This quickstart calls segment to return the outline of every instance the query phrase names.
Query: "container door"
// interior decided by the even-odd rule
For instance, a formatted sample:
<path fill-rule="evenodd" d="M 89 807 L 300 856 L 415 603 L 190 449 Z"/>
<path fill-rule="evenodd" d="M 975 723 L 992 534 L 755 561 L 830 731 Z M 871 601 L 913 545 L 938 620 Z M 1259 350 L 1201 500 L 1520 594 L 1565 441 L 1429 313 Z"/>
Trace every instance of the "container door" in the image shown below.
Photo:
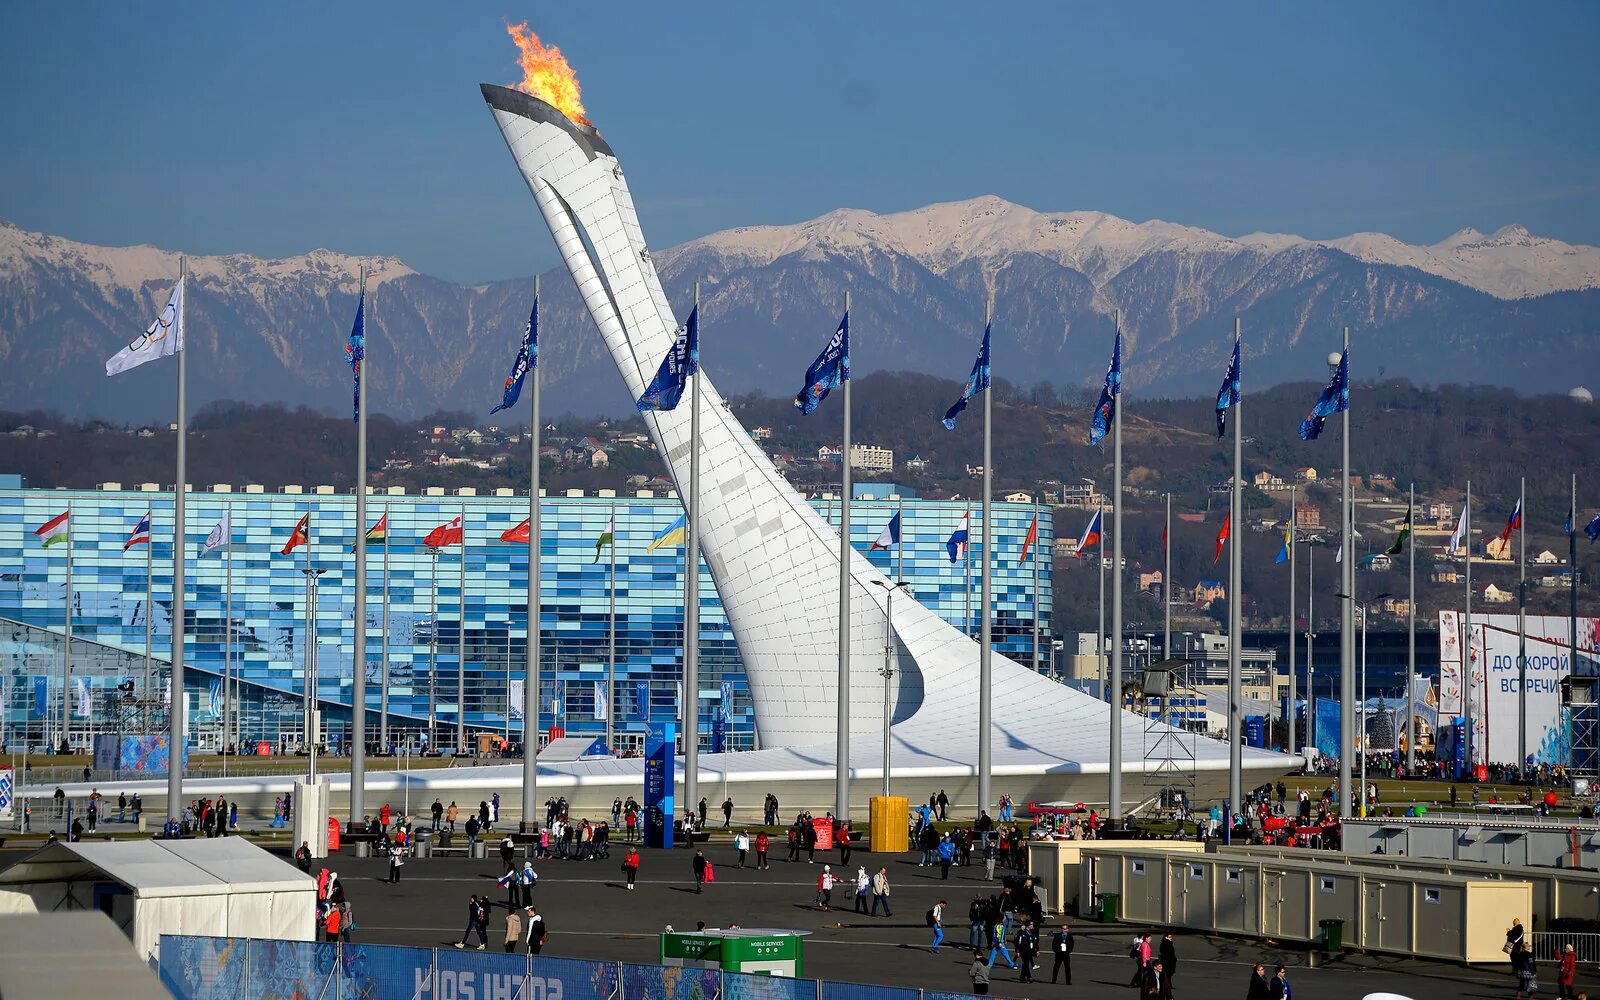
<path fill-rule="evenodd" d="M 1283 898 L 1285 877 L 1283 872 L 1265 869 L 1265 883 L 1263 905 L 1264 916 L 1263 925 L 1263 932 L 1266 936 L 1276 939 L 1281 939 L 1285 936 L 1283 928 L 1284 906 Z"/>
<path fill-rule="evenodd" d="M 1172 861 L 1168 867 L 1168 882 L 1172 921 L 1179 926 L 1189 927 L 1194 925 L 1188 920 L 1188 906 L 1187 902 L 1189 893 L 1188 874 L 1188 863 L 1183 861 Z"/>
<path fill-rule="evenodd" d="M 1261 870 L 1254 867 L 1247 867 L 1241 874 L 1241 885 L 1228 887 L 1229 889 L 1238 888 L 1241 905 L 1241 933 L 1252 936 L 1259 935 L 1261 928 L 1262 901 Z"/>
<path fill-rule="evenodd" d="M 1216 867 L 1220 877 L 1216 888 L 1216 928 L 1222 932 L 1245 933 L 1245 918 L 1246 900 L 1243 893 L 1245 868 L 1241 865 L 1225 864 Z"/>

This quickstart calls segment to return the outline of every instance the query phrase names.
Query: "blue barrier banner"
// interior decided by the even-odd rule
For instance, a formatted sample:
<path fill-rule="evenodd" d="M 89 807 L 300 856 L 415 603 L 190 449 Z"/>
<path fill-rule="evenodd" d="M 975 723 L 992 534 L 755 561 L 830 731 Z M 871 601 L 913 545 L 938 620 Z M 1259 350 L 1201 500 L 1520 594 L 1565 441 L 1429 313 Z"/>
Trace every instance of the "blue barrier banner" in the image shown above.
<path fill-rule="evenodd" d="M 411 997 L 430 981 L 433 963 L 432 949 L 393 946 L 349 944 L 341 947 L 337 1000 L 387 1000 L 394 997 Z"/>
<path fill-rule="evenodd" d="M 210 1000 L 245 1000 L 248 977 L 248 941 L 241 939 L 162 935 L 159 946 L 159 975 L 164 986 L 177 998 L 206 998 Z"/>
<path fill-rule="evenodd" d="M 756 975 L 724 972 L 722 986 L 724 1000 L 817 1000 L 817 983 L 813 980 L 776 976 Z"/>
<path fill-rule="evenodd" d="M 541 955 L 531 957 L 532 977 L 522 1000 L 614 1000 L 619 984 L 618 964 L 614 962 L 601 962 L 549 957 Z"/>
<path fill-rule="evenodd" d="M 821 1000 L 921 1000 L 921 991 L 914 989 L 882 987 L 863 984 L 824 982 L 821 985 Z"/>
<path fill-rule="evenodd" d="M 307 998 L 326 998 L 336 996 L 335 976 L 337 945 L 328 943 L 284 941 L 251 939 L 249 943 L 249 996 L 254 1000 L 303 1000 Z"/>
<path fill-rule="evenodd" d="M 521 954 L 463 951 L 441 949 L 436 952 L 432 980 L 425 974 L 419 977 L 415 991 L 406 994 L 417 1000 L 544 1000 L 526 997 L 520 993 L 528 969 L 527 956 Z M 561 1000 L 553 996 L 550 1000 Z"/>
<path fill-rule="evenodd" d="M 1321 754 L 1330 758 L 1337 758 L 1341 756 L 1340 740 L 1341 724 L 1340 719 L 1341 705 L 1338 700 L 1327 698 L 1317 698 L 1315 702 L 1315 724 L 1316 748 Z"/>
<path fill-rule="evenodd" d="M 722 974 L 719 970 L 687 967 L 670 967 L 623 964 L 621 968 L 623 993 L 627 1000 L 712 1000 L 719 995 Z"/>

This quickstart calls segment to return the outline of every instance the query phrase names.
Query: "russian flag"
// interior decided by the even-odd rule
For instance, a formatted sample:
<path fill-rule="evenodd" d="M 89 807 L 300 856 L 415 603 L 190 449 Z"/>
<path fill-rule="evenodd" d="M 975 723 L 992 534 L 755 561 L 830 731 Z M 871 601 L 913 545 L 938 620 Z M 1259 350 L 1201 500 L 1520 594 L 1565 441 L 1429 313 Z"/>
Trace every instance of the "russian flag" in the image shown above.
<path fill-rule="evenodd" d="M 1083 558 L 1089 548 L 1100 543 L 1102 527 L 1102 510 L 1097 510 L 1080 537 L 1078 544 L 1078 555 Z"/>
<path fill-rule="evenodd" d="M 964 515 L 959 525 L 946 542 L 946 546 L 950 562 L 955 563 L 964 556 L 967 548 L 969 536 L 969 521 L 970 513 Z"/>
<path fill-rule="evenodd" d="M 869 552 L 881 549 L 885 550 L 899 544 L 901 536 L 901 514 L 897 512 L 869 548 Z"/>
<path fill-rule="evenodd" d="M 1521 498 L 1519 497 L 1509 518 L 1500 535 L 1500 540 L 1506 543 L 1513 531 L 1520 530 L 1522 526 Z"/>
<path fill-rule="evenodd" d="M 151 515 L 147 512 L 136 525 L 124 546 L 125 552 L 135 545 L 142 544 L 149 545 L 151 541 Z"/>

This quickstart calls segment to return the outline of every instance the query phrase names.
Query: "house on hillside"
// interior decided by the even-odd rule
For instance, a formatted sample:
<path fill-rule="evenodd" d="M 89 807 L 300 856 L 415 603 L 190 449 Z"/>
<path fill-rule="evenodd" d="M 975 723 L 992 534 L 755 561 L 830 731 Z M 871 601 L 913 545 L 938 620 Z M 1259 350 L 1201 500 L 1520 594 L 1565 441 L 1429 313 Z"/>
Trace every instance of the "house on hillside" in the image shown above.
<path fill-rule="evenodd" d="M 1484 554 L 1486 558 L 1493 561 L 1506 562 L 1512 561 L 1514 549 L 1513 544 L 1497 535 L 1488 535 L 1484 544 Z"/>
<path fill-rule="evenodd" d="M 1053 541 L 1053 556 L 1061 558 L 1076 558 L 1079 554 L 1078 539 L 1071 537 L 1058 537 Z"/>
<path fill-rule="evenodd" d="M 1303 502 L 1296 505 L 1294 522 L 1297 529 L 1305 529 L 1318 530 L 1323 527 L 1319 508 L 1309 502 Z"/>
<path fill-rule="evenodd" d="M 1383 600 L 1380 604 L 1380 609 L 1384 612 L 1399 617 L 1407 617 L 1410 612 L 1410 604 L 1406 598 L 1391 596 Z"/>
<path fill-rule="evenodd" d="M 1532 564 L 1540 566 L 1551 566 L 1560 565 L 1563 561 L 1556 554 L 1549 550 L 1543 550 L 1530 559 Z"/>
<path fill-rule="evenodd" d="M 917 472 L 925 470 L 927 466 L 927 462 L 919 457 L 914 455 L 904 461 L 904 467 L 906 471 Z"/>
<path fill-rule="evenodd" d="M 1023 491 L 1019 491 L 1008 494 L 1003 498 L 1005 502 L 1017 504 L 1030 504 L 1034 502 L 1033 494 Z"/>
<path fill-rule="evenodd" d="M 1463 580 L 1463 573 L 1452 565 L 1444 564 L 1435 564 L 1430 575 L 1431 582 L 1443 584 L 1460 584 Z"/>
<path fill-rule="evenodd" d="M 822 464 L 839 463 L 842 461 L 842 448 L 827 445 L 823 445 L 818 449 L 817 460 Z"/>
<path fill-rule="evenodd" d="M 1393 567 L 1392 558 L 1382 551 L 1364 556 L 1358 561 L 1358 569 L 1369 572 L 1389 572 Z"/>
<path fill-rule="evenodd" d="M 773 434 L 769 427 L 759 426 L 750 430 L 750 435 L 754 440 L 761 441 L 769 440 Z"/>
<path fill-rule="evenodd" d="M 1203 610 L 1207 608 L 1215 601 L 1226 599 L 1226 589 L 1222 581 L 1208 580 L 1201 580 L 1195 587 L 1193 593 L 1193 605 L 1196 610 Z"/>
<path fill-rule="evenodd" d="M 1159 570 L 1140 572 L 1138 576 L 1138 591 L 1160 598 L 1164 592 L 1163 573 Z"/>
<path fill-rule="evenodd" d="M 1252 479 L 1252 484 L 1258 489 L 1264 492 L 1283 492 L 1289 490 L 1289 485 L 1280 477 L 1268 471 L 1264 470 L 1255 475 Z"/>
<path fill-rule="evenodd" d="M 1434 522 L 1436 526 L 1443 528 L 1452 528 L 1455 522 L 1456 512 L 1452 504 L 1444 503 L 1429 503 L 1424 506 L 1421 512 L 1423 517 Z"/>
<path fill-rule="evenodd" d="M 1508 590 L 1502 590 L 1491 583 L 1486 585 L 1481 592 L 1481 598 L 1485 603 L 1494 604 L 1504 604 L 1511 603 L 1514 599 L 1514 593 Z"/>
<path fill-rule="evenodd" d="M 1314 483 L 1318 481 L 1318 472 L 1313 468 L 1308 467 L 1295 470 L 1294 475 L 1294 481 L 1301 484 Z"/>

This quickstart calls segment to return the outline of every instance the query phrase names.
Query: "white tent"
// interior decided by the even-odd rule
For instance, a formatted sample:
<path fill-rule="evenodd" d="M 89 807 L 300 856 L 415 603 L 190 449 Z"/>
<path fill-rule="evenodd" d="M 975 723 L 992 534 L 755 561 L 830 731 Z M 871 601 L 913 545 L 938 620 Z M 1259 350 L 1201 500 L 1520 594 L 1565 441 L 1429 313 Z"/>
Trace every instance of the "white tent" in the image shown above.
<path fill-rule="evenodd" d="M 316 883 L 293 865 L 238 837 L 212 839 L 50 844 L 0 874 L 0 914 L 87 910 L 103 910 L 131 937 L 136 954 L 144 959 L 157 959 L 160 934 L 190 934 L 310 941 L 316 938 Z"/>

